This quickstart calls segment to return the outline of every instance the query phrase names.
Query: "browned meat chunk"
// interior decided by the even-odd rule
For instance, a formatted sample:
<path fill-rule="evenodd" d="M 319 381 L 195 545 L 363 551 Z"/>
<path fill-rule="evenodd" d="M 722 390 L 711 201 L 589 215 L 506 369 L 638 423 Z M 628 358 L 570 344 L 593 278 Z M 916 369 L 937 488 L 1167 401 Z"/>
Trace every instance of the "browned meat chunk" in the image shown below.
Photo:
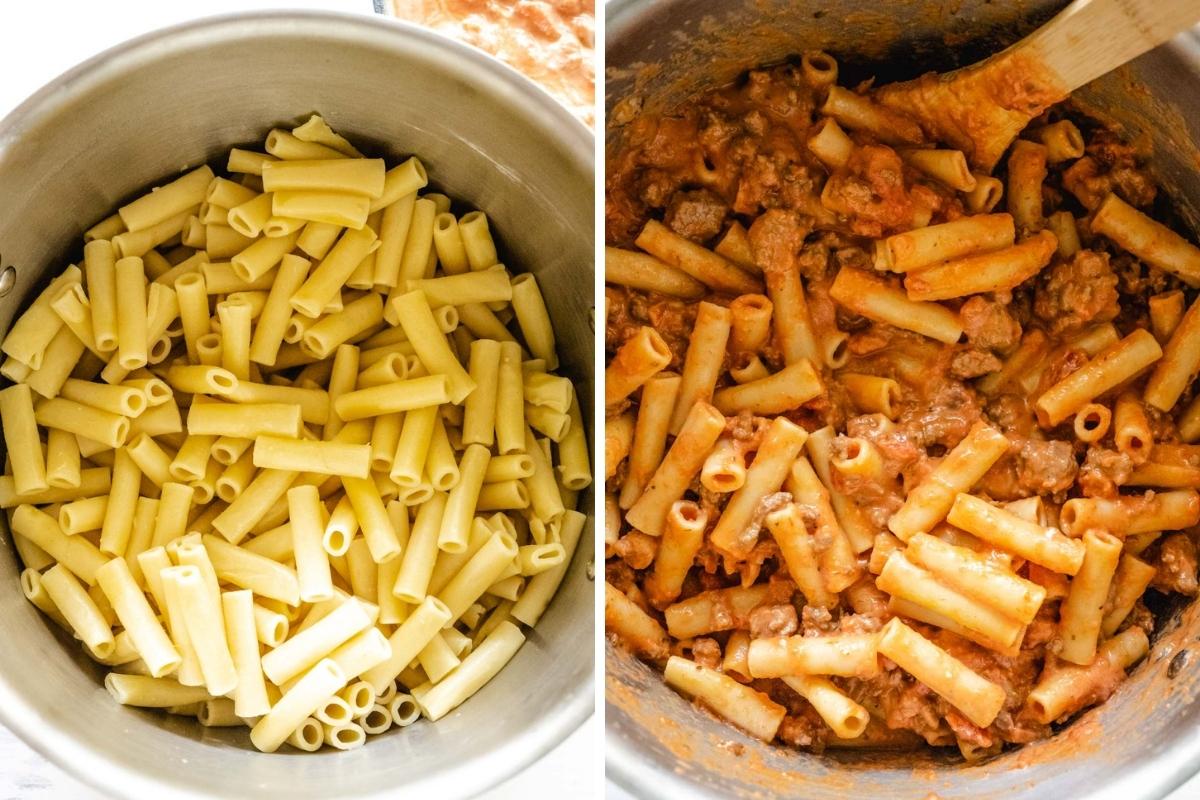
<path fill-rule="evenodd" d="M 1177 592 L 1191 597 L 1197 593 L 1197 553 L 1195 544 L 1188 536 L 1179 531 L 1166 537 L 1161 543 L 1157 564 L 1157 573 L 1151 586 L 1164 592 Z"/>
<path fill-rule="evenodd" d="M 613 551 L 633 569 L 638 570 L 646 569 L 652 564 L 658 549 L 658 538 L 643 533 L 639 531 L 632 531 L 621 537 L 613 546 Z"/>
<path fill-rule="evenodd" d="M 706 637 L 696 638 L 692 643 L 692 657 L 696 663 L 713 670 L 719 669 L 722 663 L 722 651 L 718 642 L 714 639 Z"/>
<path fill-rule="evenodd" d="M 1074 482 L 1078 469 L 1073 450 L 1069 442 L 1025 439 L 1020 444 L 1017 454 L 1018 484 L 1029 494 L 1053 494 L 1067 490 Z"/>
<path fill-rule="evenodd" d="M 866 236 L 879 237 L 886 231 L 912 226 L 914 207 L 911 187 L 906 186 L 903 163 L 893 149 L 882 145 L 865 145 L 855 149 L 846 165 L 836 170 L 829 178 L 823 197 L 826 206 L 848 218 L 855 233 Z"/>
<path fill-rule="evenodd" d="M 749 239 L 755 262 L 768 272 L 779 272 L 795 269 L 796 257 L 808 232 L 808 227 L 796 213 L 777 209 L 772 209 L 759 216 L 751 226 L 748 232 Z"/>
<path fill-rule="evenodd" d="M 994 354 L 986 351 L 970 348 L 957 351 L 951 359 L 951 375 L 961 380 L 972 379 L 1001 369 L 1002 363 Z"/>
<path fill-rule="evenodd" d="M 777 604 L 779 605 L 761 606 L 752 611 L 749 618 L 751 638 L 762 638 L 792 635 L 798 629 L 799 623 L 795 608 L 790 604 Z"/>
<path fill-rule="evenodd" d="M 977 295 L 968 299 L 960 309 L 960 317 L 969 342 L 977 348 L 1004 352 L 1010 350 L 1019 340 L 1022 332 L 1021 325 L 1011 314 L 1007 305 Z"/>
<path fill-rule="evenodd" d="M 1107 254 L 1088 250 L 1080 250 L 1071 261 L 1058 263 L 1051 268 L 1044 283 L 1035 292 L 1034 313 L 1048 325 L 1051 332 L 1055 334 L 1079 330 L 1087 324 L 1110 321 L 1119 313 L 1116 275 L 1111 268 Z"/>
<path fill-rule="evenodd" d="M 723 201 L 709 190 L 701 190 L 677 192 L 672 198 L 666 210 L 663 222 L 679 235 L 700 243 L 706 242 L 719 234 L 728 209 Z"/>
<path fill-rule="evenodd" d="M 965 437 L 973 424 L 981 418 L 982 413 L 973 391 L 957 381 L 943 378 L 930 388 L 925 403 L 917 402 L 902 411 L 898 423 L 914 435 L 916 443 L 923 446 L 939 445 L 947 449 L 952 448 Z"/>
<path fill-rule="evenodd" d="M 1100 497 L 1112 499 L 1117 496 L 1119 487 L 1128 481 L 1134 465 L 1130 457 L 1122 452 L 1099 447 L 1090 447 L 1084 462 L 1079 471 L 1079 485 L 1084 495 L 1090 497 Z"/>

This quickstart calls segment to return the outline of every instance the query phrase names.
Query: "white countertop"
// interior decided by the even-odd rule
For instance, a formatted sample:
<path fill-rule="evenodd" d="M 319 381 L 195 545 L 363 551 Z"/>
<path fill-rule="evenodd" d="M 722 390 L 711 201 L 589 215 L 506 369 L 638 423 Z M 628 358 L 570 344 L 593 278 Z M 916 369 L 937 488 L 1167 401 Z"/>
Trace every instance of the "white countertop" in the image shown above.
<path fill-rule="evenodd" d="M 48 81 L 92 55 L 142 33 L 203 16 L 261 8 L 319 8 L 373 14 L 372 0 L 204 0 L 188 3 L 177 0 L 7 0 L 0 4 L 0 28 L 5 34 L 0 57 L 0 118 Z M 569 798 L 599 797 L 597 755 L 600 741 L 595 717 L 544 758 L 500 786 L 480 796 L 488 800 L 522 800 L 544 796 L 549 787 Z M 6 729 L 0 726 L 0 797 L 21 800 L 105 800 L 104 796 L 81 784 L 37 754 Z"/>

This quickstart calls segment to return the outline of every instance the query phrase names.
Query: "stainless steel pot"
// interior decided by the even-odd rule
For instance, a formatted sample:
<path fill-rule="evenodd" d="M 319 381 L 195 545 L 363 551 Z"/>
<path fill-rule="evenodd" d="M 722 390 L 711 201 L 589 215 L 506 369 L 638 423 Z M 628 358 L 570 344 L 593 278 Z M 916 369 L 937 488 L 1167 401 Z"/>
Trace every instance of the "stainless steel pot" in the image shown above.
<path fill-rule="evenodd" d="M 354 16 L 295 12 L 219 18 L 155 33 L 110 51 L 57 78 L 0 123 L 0 266 L 15 268 L 15 285 L 0 300 L 0 330 L 5 330 L 37 285 L 78 257 L 82 231 L 134 192 L 186 166 L 218 157 L 232 145 L 260 142 L 267 128 L 320 112 L 343 134 L 380 155 L 420 154 L 439 189 L 489 212 L 509 266 L 536 272 L 549 304 L 566 370 L 579 386 L 586 419 L 590 419 L 594 340 L 588 320 L 593 301 L 593 136 L 540 89 L 485 55 L 415 27 Z M 312 798 L 471 795 L 511 775 L 558 744 L 593 711 L 593 588 L 586 574 L 593 538 L 590 525 L 559 595 L 510 666 L 471 700 L 435 725 L 422 723 L 378 738 L 353 752 L 261 755 L 250 748 L 245 730 L 201 728 L 193 722 L 117 706 L 101 687 L 102 672 L 22 598 L 12 548 L 0 547 L 0 603 L 4 619 L 4 642 L 0 649 L 0 720 L 53 762 L 108 793 L 129 798 Z"/>
<path fill-rule="evenodd" d="M 847 797 L 922 800 L 933 793 L 942 800 L 1014 800 L 1018 798 L 1160 798 L 1200 768 L 1200 607 L 1193 605 L 1170 613 L 1147 658 L 1106 704 L 1089 712 L 1059 735 L 976 766 L 963 766 L 927 755 L 831 753 L 819 756 L 761 744 L 699 710 L 666 687 L 652 670 L 609 645 L 606 655 L 607 775 L 638 797 L 797 797 L 806 800 L 843 800 Z M 698 90 L 728 82 L 744 69 L 811 48 L 824 48 L 839 57 L 850 80 L 875 74 L 884 82 L 973 62 L 1024 35 L 1064 5 L 1060 0 L 1002 3 L 985 0 L 758 0 L 752 4 L 740 0 L 613 0 L 607 4 L 607 145 L 619 144 L 622 123 L 641 109 L 668 109 Z M 1123 126 L 1127 135 L 1151 145 L 1155 169 L 1176 209 L 1196 234 L 1200 229 L 1200 34 L 1184 35 L 1079 92 L 1081 105 Z"/>

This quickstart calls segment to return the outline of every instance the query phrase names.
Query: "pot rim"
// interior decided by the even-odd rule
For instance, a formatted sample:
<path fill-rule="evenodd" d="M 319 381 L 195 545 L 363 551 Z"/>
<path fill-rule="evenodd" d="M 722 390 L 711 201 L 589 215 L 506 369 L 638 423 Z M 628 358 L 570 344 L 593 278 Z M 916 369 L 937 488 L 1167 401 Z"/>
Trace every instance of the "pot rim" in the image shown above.
<path fill-rule="evenodd" d="M 444 67 L 522 110 L 538 131 L 557 141 L 581 172 L 594 172 L 594 133 L 536 83 L 487 53 L 416 25 L 401 20 L 336 11 L 296 10 L 263 10 L 211 16 L 156 30 L 126 41 L 85 60 L 44 85 L 0 120 L 0 161 L 13 142 L 107 80 L 127 74 L 183 49 L 194 49 L 214 40 L 237 41 L 272 35 L 303 34 L 314 38 L 425 54 L 441 52 Z M 40 755 L 80 782 L 115 796 L 200 799 L 214 796 L 195 787 L 174 784 L 116 764 L 64 731 L 33 706 L 0 673 L 0 722 Z M 589 662 L 588 677 L 549 714 L 489 752 L 467 754 L 455 771 L 421 778 L 402 787 L 407 792 L 435 790 L 448 797 L 473 795 L 503 782 L 535 762 L 575 731 L 595 712 L 595 669 Z M 355 793 L 355 798 L 393 797 L 400 787 L 389 785 Z"/>
<path fill-rule="evenodd" d="M 1175 738 L 1159 745 L 1161 749 L 1150 758 L 1138 762 L 1136 767 L 1122 771 L 1089 795 L 1090 800 L 1126 800 L 1133 797 L 1152 799 L 1163 798 L 1186 781 L 1200 772 L 1200 730 L 1181 730 Z M 614 714 L 606 713 L 605 766 L 607 778 L 634 797 L 645 798 L 691 798 L 720 796 L 710 788 L 688 780 L 685 775 L 665 767 L 643 751 L 636 749 L 612 723 Z M 606 52 L 640 20 L 640 16 L 656 9 L 655 0 L 606 0 Z M 1200 25 L 1180 34 L 1158 48 L 1170 51 L 1172 57 L 1189 66 L 1200 82 Z M 604 661 L 620 656 L 614 652 L 606 652 Z M 612 96 L 610 103 L 620 99 Z"/>

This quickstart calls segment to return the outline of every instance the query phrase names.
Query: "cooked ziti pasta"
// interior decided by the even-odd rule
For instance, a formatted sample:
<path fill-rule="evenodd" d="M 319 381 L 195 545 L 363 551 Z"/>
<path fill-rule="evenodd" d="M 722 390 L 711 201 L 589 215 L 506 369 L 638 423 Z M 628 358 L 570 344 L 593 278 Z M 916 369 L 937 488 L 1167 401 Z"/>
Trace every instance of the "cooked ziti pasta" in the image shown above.
<path fill-rule="evenodd" d="M 836 60 L 818 51 L 788 65 L 751 71 L 737 84 L 700 97 L 672 113 L 637 115 L 619 130 L 606 181 L 606 625 L 614 642 L 664 670 L 666 683 L 761 740 L 806 748 L 927 745 L 957 749 L 972 761 L 1048 735 L 1087 707 L 1104 701 L 1146 653 L 1164 597 L 1197 595 L 1196 525 L 1200 522 L 1200 403 L 1194 383 L 1200 363 L 1200 248 L 1169 219 L 1141 154 L 1102 124 L 1054 106 L 1021 134 L 991 174 L 869 91 L 838 87 Z"/>
<path fill-rule="evenodd" d="M 371 735 L 450 713 L 496 675 L 518 650 L 562 583 L 584 529 L 576 497 L 592 481 L 588 439 L 573 381 L 559 374 L 553 329 L 536 278 L 502 266 L 483 211 L 456 214 L 448 197 L 426 191 L 428 178 L 417 156 L 393 165 L 364 156 L 316 115 L 291 131 L 272 129 L 261 152 L 233 149 L 221 175 L 202 165 L 127 203 L 86 232 L 82 260 L 53 279 L 4 336 L 0 414 L 8 456 L 0 494 L 24 568 L 20 584 L 32 603 L 109 670 L 104 686 L 118 703 L 193 715 L 202 726 L 243 726 L 261 751 L 359 747 Z"/>

